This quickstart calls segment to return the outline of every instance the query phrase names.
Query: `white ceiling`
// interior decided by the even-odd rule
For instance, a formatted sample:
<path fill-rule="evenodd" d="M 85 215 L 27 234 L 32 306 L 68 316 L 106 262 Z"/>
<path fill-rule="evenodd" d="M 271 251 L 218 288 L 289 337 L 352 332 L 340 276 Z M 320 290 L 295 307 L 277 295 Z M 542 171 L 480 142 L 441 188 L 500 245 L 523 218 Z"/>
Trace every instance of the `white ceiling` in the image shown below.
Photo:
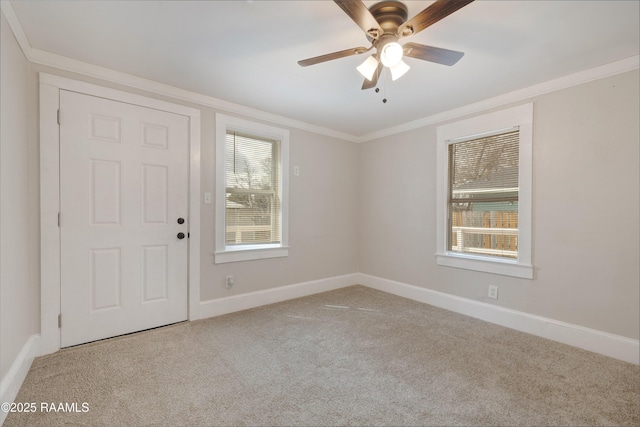
<path fill-rule="evenodd" d="M 366 56 L 348 57 L 304 68 L 298 66 L 297 60 L 368 44 L 363 32 L 333 1 L 57 1 L 13 0 L 11 4 L 32 48 L 47 51 L 231 102 L 355 136 L 369 134 L 588 69 L 638 55 L 640 40 L 640 1 L 496 1 L 478 0 L 412 37 L 401 39 L 466 52 L 456 65 L 450 67 L 409 58 L 405 61 L 413 68 L 395 83 L 383 75 L 379 93 L 360 90 L 363 79 L 355 68 Z M 430 5 L 432 1 L 408 1 L 409 18 Z M 368 7 L 376 2 L 364 1 Z"/>

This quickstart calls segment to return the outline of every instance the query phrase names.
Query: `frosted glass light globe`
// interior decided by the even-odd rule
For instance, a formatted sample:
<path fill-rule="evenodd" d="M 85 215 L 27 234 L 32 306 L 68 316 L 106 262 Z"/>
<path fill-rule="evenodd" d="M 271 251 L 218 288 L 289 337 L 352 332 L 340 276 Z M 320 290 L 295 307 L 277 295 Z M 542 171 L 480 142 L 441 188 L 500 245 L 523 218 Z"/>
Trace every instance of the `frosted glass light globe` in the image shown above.
<path fill-rule="evenodd" d="M 396 66 L 402 60 L 403 54 L 403 48 L 399 43 L 395 42 L 390 42 L 385 45 L 382 50 L 381 55 L 381 61 L 383 65 L 390 68 Z"/>

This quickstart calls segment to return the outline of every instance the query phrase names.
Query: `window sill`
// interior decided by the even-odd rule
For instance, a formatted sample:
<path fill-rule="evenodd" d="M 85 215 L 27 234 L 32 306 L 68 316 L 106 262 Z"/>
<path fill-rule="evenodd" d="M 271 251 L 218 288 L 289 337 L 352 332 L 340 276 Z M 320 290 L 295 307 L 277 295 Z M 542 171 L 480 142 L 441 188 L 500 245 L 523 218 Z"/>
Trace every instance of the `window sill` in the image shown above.
<path fill-rule="evenodd" d="M 437 264 L 445 266 L 509 276 L 528 279 L 533 279 L 533 266 L 527 265 L 510 260 L 503 260 L 486 257 L 447 252 L 436 254 Z"/>
<path fill-rule="evenodd" d="M 280 246 L 265 245 L 261 246 L 246 246 L 228 247 L 223 251 L 218 251 L 214 253 L 214 260 L 215 264 L 264 259 L 283 257 L 287 257 L 289 248 L 286 246 Z"/>

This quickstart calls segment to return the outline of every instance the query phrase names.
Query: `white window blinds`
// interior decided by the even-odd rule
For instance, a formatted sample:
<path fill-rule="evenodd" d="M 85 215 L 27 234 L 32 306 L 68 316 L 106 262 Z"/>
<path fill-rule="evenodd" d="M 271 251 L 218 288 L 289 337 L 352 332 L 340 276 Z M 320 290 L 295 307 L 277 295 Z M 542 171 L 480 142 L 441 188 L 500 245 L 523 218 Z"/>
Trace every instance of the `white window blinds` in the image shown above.
<path fill-rule="evenodd" d="M 501 133 L 449 144 L 448 149 L 449 172 L 448 183 L 448 251 L 469 253 L 506 258 L 518 258 L 519 139 L 519 130 L 511 130 Z"/>
<path fill-rule="evenodd" d="M 225 178 L 226 186 L 225 207 L 226 245 L 277 244 L 281 242 L 281 141 L 263 138 L 228 129 L 226 133 L 225 150 Z"/>

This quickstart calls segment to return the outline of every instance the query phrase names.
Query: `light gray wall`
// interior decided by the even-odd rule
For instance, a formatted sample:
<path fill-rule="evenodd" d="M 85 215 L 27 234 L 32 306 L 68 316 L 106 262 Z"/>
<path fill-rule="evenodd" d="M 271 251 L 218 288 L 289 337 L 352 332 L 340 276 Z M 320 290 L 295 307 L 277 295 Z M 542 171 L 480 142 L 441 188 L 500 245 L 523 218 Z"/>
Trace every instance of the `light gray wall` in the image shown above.
<path fill-rule="evenodd" d="M 1 200 L 0 209 L 0 378 L 4 378 L 16 357 L 33 333 L 39 329 L 34 320 L 39 309 L 37 290 L 38 274 L 30 268 L 39 248 L 33 246 L 34 237 L 39 231 L 30 226 L 33 224 L 33 166 L 30 161 L 33 157 L 34 147 L 30 145 L 28 119 L 28 90 L 27 78 L 29 65 L 14 37 L 3 13 L 0 24 L 0 193 Z"/>
<path fill-rule="evenodd" d="M 221 264 L 212 264 L 214 247 L 213 232 L 214 205 L 205 205 L 202 211 L 203 229 L 202 238 L 201 297 L 203 301 L 227 296 L 357 272 L 357 232 L 358 210 L 356 197 L 358 172 L 357 145 L 352 143 L 296 129 L 291 129 L 290 138 L 289 257 L 281 258 Z M 208 176 L 203 183 L 203 191 L 214 192 L 213 166 L 214 152 L 203 153 L 203 168 Z M 234 275 L 235 285 L 231 290 L 226 289 L 224 281 L 226 275 Z M 212 136 L 207 139 L 207 151 L 214 151 Z M 300 166 L 300 176 L 294 176 L 292 171 L 294 166 Z"/>
<path fill-rule="evenodd" d="M 536 271 L 534 281 L 440 267 L 435 265 L 435 125 L 358 145 L 297 129 L 291 129 L 291 167 L 300 166 L 300 177 L 290 176 L 290 256 L 286 258 L 213 265 L 214 205 L 201 205 L 201 300 L 205 300 L 361 271 L 368 274 L 412 284 L 638 339 L 639 288 L 638 257 L 638 167 L 638 70 L 535 98 L 533 252 Z M 201 191 L 214 193 L 214 135 L 216 110 L 25 61 L 3 16 L 2 21 L 2 111 L 1 233 L 1 378 L 30 335 L 39 332 L 39 209 L 38 72 L 47 72 L 197 108 L 201 111 L 202 157 Z M 500 299 L 496 302 L 485 297 L 487 284 L 500 285 Z M 222 282 L 226 274 L 234 274 L 236 286 L 228 291 Z M 604 246 L 611 235 L 615 237 L 615 245 Z"/>
<path fill-rule="evenodd" d="M 357 202 L 358 150 L 357 144 L 346 141 L 272 123 L 265 123 L 290 129 L 290 192 L 289 257 L 222 264 L 214 264 L 214 204 L 206 205 L 201 202 L 201 288 L 200 293 L 202 301 L 357 272 L 357 236 L 358 206 Z M 147 92 L 37 64 L 31 64 L 29 85 L 35 88 L 38 84 L 38 72 L 44 72 L 121 90 L 199 109 L 201 113 L 201 192 L 211 192 L 215 196 L 215 114 L 220 111 L 228 116 L 232 113 Z M 38 102 L 37 93 L 32 92 L 30 102 L 30 111 L 37 115 Z M 235 286 L 227 290 L 224 283 L 225 275 L 234 275 Z M 293 166 L 300 166 L 300 176 L 293 176 Z M 40 144 L 35 134 L 34 144 Z M 33 179 L 39 179 L 37 170 Z"/>
<path fill-rule="evenodd" d="M 359 266 L 363 273 L 506 307 L 635 339 L 639 338 L 640 321 L 639 232 L 639 140 L 639 74 L 636 70 L 534 98 L 533 195 L 533 261 L 535 268 L 534 281 L 437 266 L 434 254 L 436 250 L 436 125 L 360 144 L 360 227 Z M 499 301 L 486 298 L 488 284 L 499 285 Z"/>

